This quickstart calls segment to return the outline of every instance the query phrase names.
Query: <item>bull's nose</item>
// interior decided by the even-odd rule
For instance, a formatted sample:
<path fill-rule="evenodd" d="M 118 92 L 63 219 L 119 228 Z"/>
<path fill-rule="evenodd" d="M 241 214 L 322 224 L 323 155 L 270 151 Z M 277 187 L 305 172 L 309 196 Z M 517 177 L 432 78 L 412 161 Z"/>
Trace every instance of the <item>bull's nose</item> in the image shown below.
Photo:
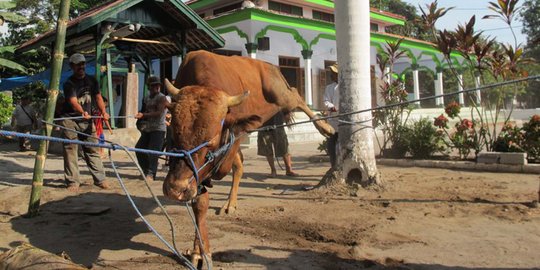
<path fill-rule="evenodd" d="M 196 188 L 192 188 L 188 181 L 181 181 L 173 182 L 165 181 L 163 185 L 163 194 L 167 197 L 174 200 L 183 201 L 187 201 L 193 199 L 196 195 Z M 187 184 L 178 184 L 178 182 L 183 183 L 185 182 Z"/>

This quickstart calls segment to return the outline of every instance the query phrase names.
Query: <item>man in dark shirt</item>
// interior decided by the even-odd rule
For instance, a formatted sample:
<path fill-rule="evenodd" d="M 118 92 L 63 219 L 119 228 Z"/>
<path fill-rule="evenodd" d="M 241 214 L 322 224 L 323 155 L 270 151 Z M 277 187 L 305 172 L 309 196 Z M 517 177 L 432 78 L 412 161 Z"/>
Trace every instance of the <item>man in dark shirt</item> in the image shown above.
<path fill-rule="evenodd" d="M 65 100 L 62 112 L 61 117 L 65 118 L 74 117 L 82 117 L 82 119 L 64 119 L 62 123 L 64 127 L 93 136 L 93 138 L 86 136 L 64 129 L 63 132 L 63 137 L 67 139 L 91 142 L 97 142 L 96 135 L 96 130 L 91 119 L 92 101 L 102 114 L 104 120 L 108 121 L 110 117 L 106 110 L 101 94 L 98 89 L 98 85 L 96 79 L 92 76 L 86 74 L 85 69 L 86 60 L 82 54 L 76 53 L 69 58 L 70 66 L 73 71 L 73 75 L 63 85 Z M 70 191 L 77 192 L 81 183 L 79 179 L 78 156 L 78 145 L 65 143 L 63 148 L 64 166 L 64 174 L 67 187 Z M 84 158 L 89 168 L 94 181 L 94 185 L 103 189 L 109 189 L 110 185 L 105 179 L 105 172 L 97 147 L 81 146 Z"/>

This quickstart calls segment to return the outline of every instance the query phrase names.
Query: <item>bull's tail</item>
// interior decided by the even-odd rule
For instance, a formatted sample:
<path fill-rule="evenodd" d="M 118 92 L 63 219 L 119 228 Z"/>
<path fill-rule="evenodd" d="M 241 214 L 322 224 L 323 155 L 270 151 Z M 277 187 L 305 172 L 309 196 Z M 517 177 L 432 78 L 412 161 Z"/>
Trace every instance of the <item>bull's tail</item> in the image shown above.
<path fill-rule="evenodd" d="M 286 123 L 289 130 L 293 129 L 292 128 L 292 125 L 295 121 L 293 112 L 291 111 L 287 111 L 289 112 L 284 112 L 284 116 L 285 122 Z"/>

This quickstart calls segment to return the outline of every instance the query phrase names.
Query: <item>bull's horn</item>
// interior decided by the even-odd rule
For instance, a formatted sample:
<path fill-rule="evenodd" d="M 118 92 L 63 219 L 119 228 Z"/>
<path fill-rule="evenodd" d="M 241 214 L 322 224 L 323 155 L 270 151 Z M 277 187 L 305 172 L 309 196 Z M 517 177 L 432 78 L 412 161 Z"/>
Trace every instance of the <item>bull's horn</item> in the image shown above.
<path fill-rule="evenodd" d="M 170 96 L 174 96 L 180 92 L 180 90 L 173 85 L 166 77 L 164 83 L 166 89 L 170 95 Z"/>
<path fill-rule="evenodd" d="M 230 107 L 235 106 L 240 104 L 246 99 L 250 92 L 249 91 L 245 91 L 243 94 L 235 96 L 232 96 L 228 97 L 227 103 L 229 108 Z"/>

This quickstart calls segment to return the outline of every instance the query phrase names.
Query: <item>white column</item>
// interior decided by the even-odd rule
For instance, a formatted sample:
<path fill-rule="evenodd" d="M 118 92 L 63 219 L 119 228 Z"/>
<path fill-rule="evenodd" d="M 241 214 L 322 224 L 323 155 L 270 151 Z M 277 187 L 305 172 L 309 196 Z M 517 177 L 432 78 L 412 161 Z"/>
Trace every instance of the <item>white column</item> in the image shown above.
<path fill-rule="evenodd" d="M 312 90 L 312 83 L 311 64 L 311 58 L 306 58 L 308 59 L 305 59 L 304 71 L 305 75 L 305 101 L 308 106 L 312 106 L 313 105 Z"/>
<path fill-rule="evenodd" d="M 443 76 L 442 72 L 437 72 L 437 78 L 435 81 L 435 95 L 442 95 L 443 93 Z M 440 98 L 436 98 L 436 106 L 439 106 L 444 105 L 444 98 L 442 97 L 438 97 Z"/>
<path fill-rule="evenodd" d="M 413 90 L 414 98 L 415 100 L 420 98 L 419 78 L 419 73 L 418 69 L 414 69 L 413 72 Z M 420 105 L 420 101 L 413 103 L 419 106 Z"/>
<path fill-rule="evenodd" d="M 475 86 L 477 90 L 475 91 L 476 93 L 476 100 L 477 104 L 480 104 L 481 102 L 481 91 L 479 90 L 480 84 L 480 77 L 481 76 L 477 75 L 475 77 Z"/>
<path fill-rule="evenodd" d="M 459 104 L 463 107 L 464 103 L 465 105 L 464 99 L 464 95 L 462 91 L 463 91 L 463 76 L 464 75 L 460 74 L 458 76 L 458 90 L 460 93 L 458 95 L 459 100 Z"/>
<path fill-rule="evenodd" d="M 390 67 L 385 67 L 384 74 L 385 72 L 385 79 L 388 84 L 392 83 L 391 82 L 391 80 Z"/>

